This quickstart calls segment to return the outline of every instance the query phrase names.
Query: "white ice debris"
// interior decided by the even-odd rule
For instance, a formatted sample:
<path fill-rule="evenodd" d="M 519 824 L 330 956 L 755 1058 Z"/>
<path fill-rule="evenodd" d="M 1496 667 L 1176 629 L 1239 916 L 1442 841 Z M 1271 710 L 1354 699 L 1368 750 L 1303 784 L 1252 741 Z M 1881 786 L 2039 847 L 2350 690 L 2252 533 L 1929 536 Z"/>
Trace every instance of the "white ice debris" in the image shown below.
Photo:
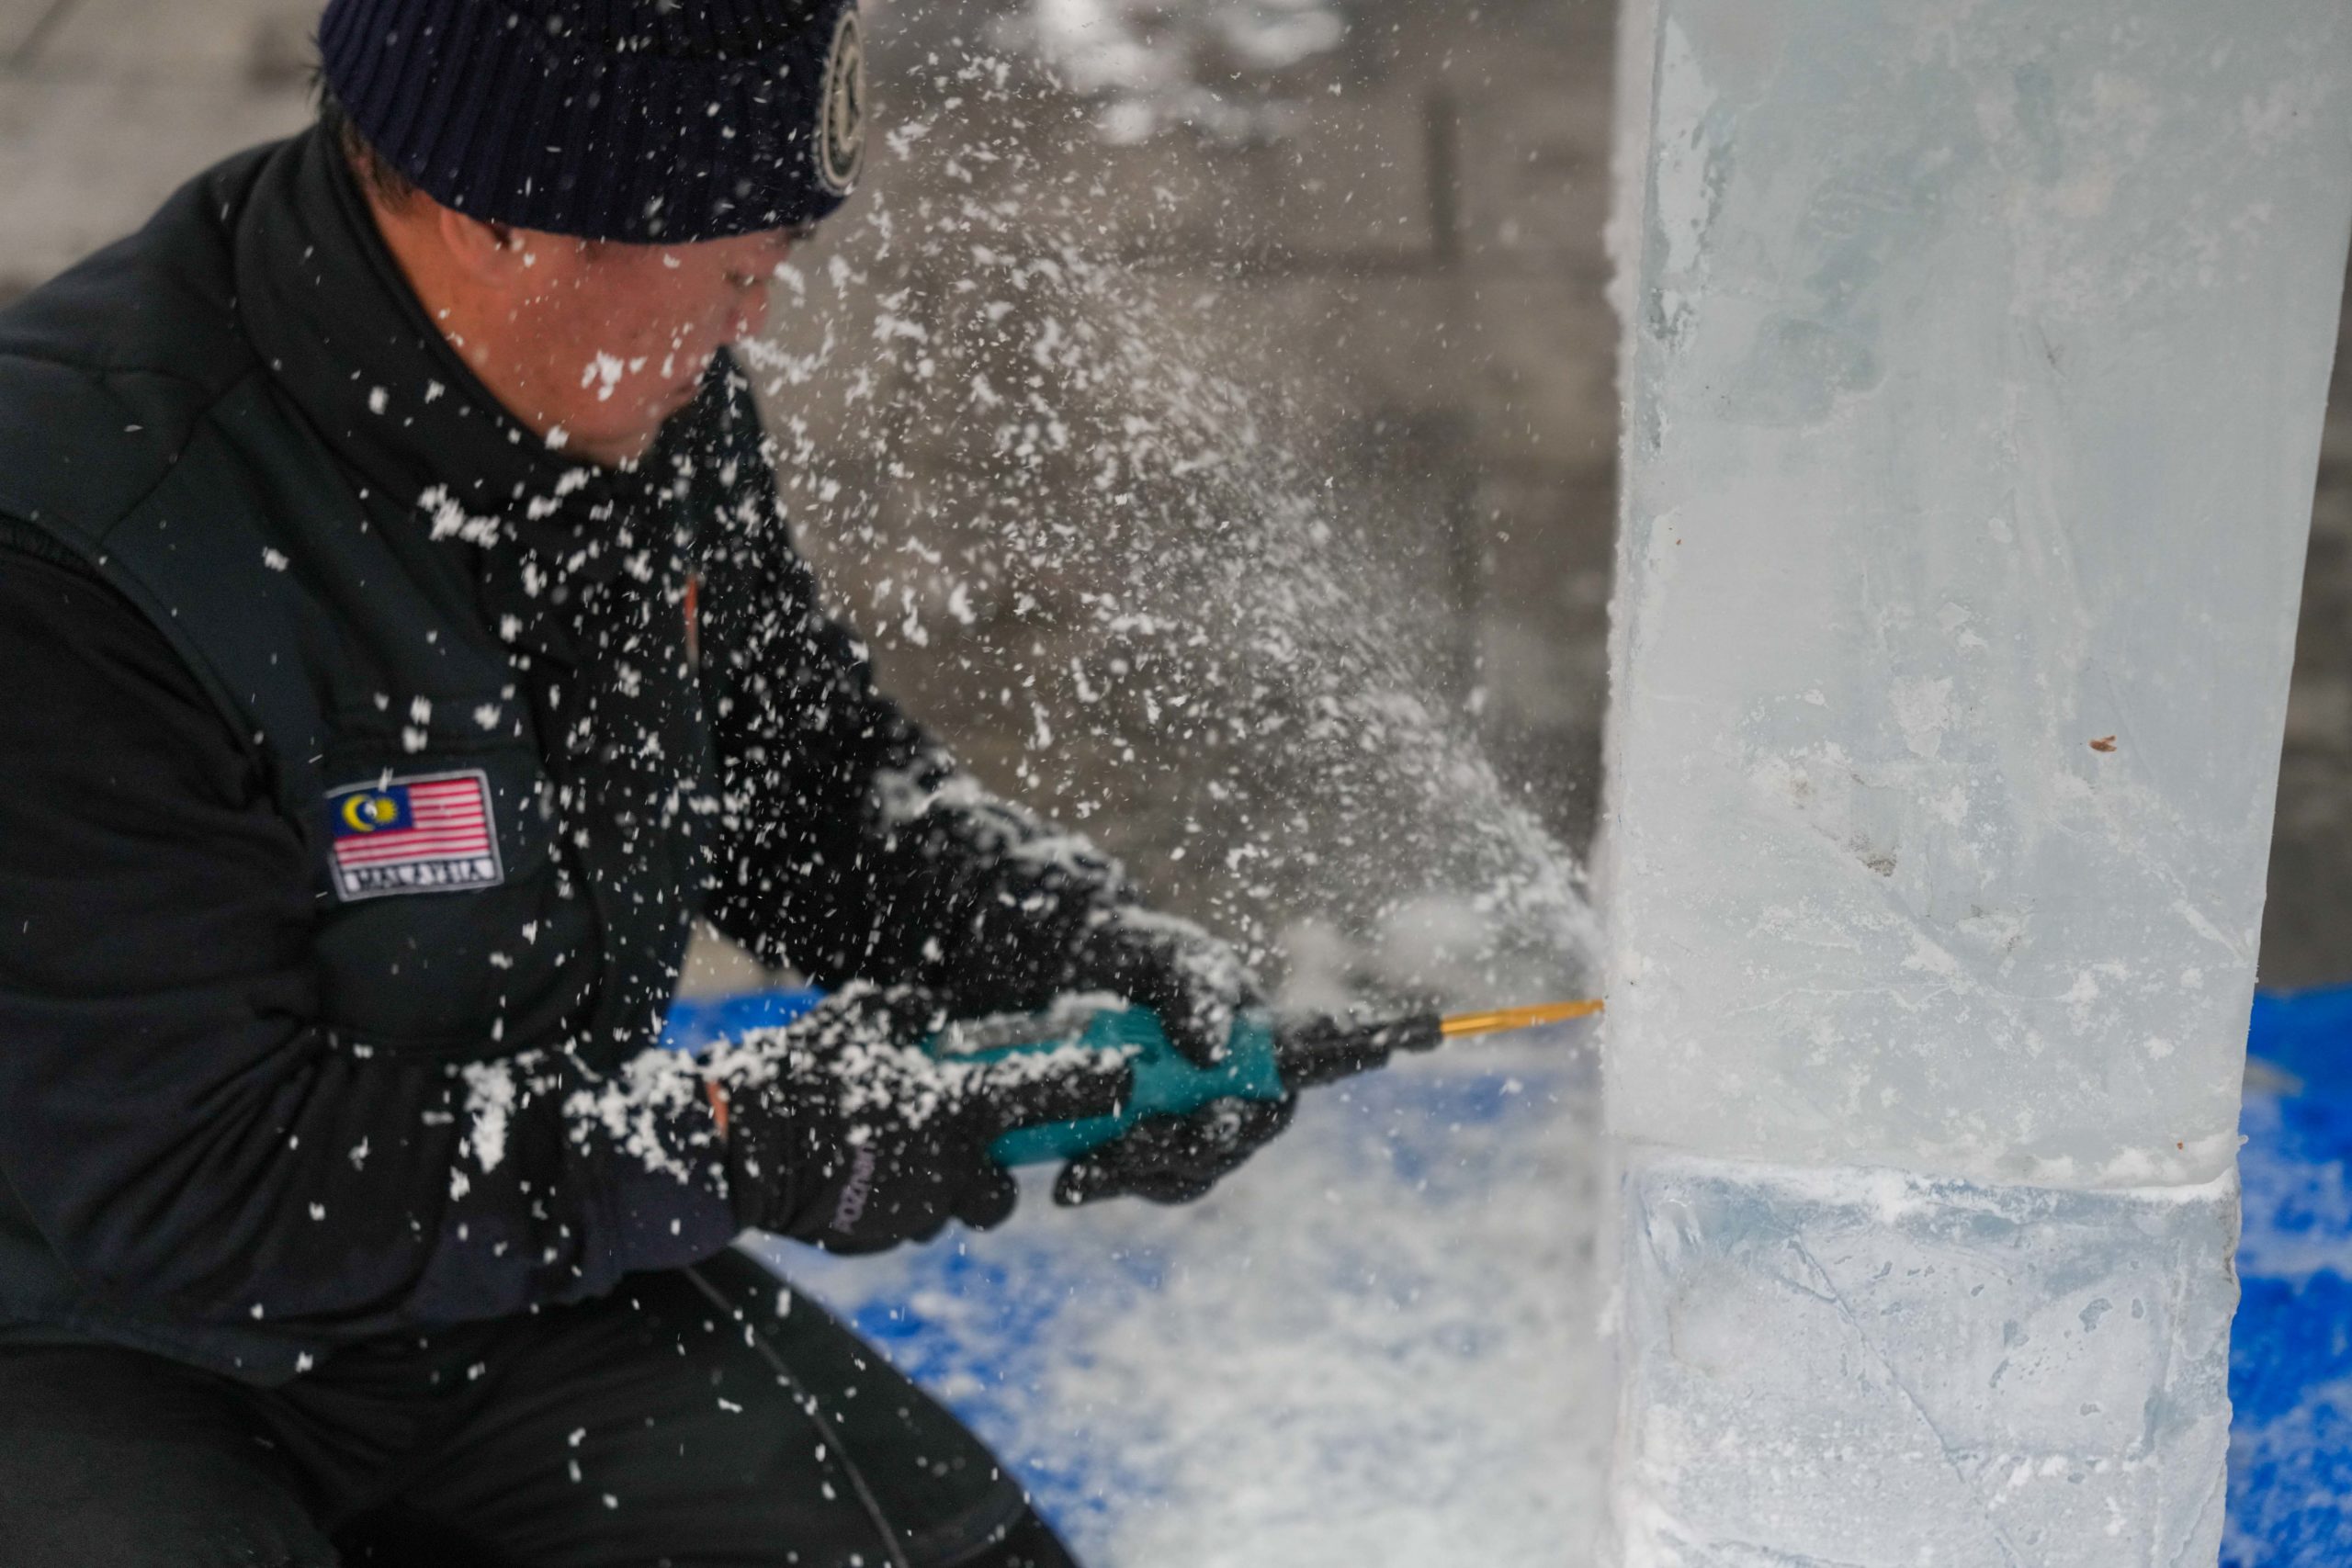
<path fill-rule="evenodd" d="M 504 1158 L 509 1123 L 516 1104 L 517 1087 L 512 1067 L 507 1063 L 494 1061 L 465 1065 L 462 1070 L 467 1090 L 465 1110 L 470 1124 L 466 1142 L 484 1173 L 495 1170 Z"/>
<path fill-rule="evenodd" d="M 580 385 L 584 389 L 594 383 L 599 400 L 609 400 L 625 373 L 632 367 L 616 355 L 599 350 L 583 368 Z M 635 364 L 641 368 L 643 361 L 639 360 Z"/>
<path fill-rule="evenodd" d="M 454 537 L 469 544 L 486 547 L 498 541 L 505 526 L 496 517 L 469 515 L 446 487 L 436 485 L 428 488 L 418 496 L 417 506 L 428 515 L 430 537 L 438 540 Z"/>
<path fill-rule="evenodd" d="M 687 1180 L 697 1174 L 695 1155 L 681 1142 L 707 1101 L 703 1069 L 684 1055 L 649 1046 L 623 1063 L 617 1070 L 575 1085 L 566 1095 L 561 1108 L 570 1134 L 577 1143 L 598 1141 L 647 1169 Z M 516 1070 L 526 1075 L 553 1071 L 554 1064 L 530 1053 L 514 1059 Z"/>
<path fill-rule="evenodd" d="M 995 192 L 899 211 L 887 181 L 869 191 L 792 315 L 793 344 L 747 343 L 742 357 L 765 395 L 784 497 L 822 575 L 858 604 L 883 653 L 927 642 L 919 668 L 1001 674 L 966 697 L 980 711 L 931 714 L 944 729 L 986 737 L 988 783 L 1072 826 L 1106 813 L 1152 863 L 1154 897 L 1185 905 L 1268 969 L 1282 932 L 1311 904 L 1350 950 L 1340 973 L 1398 996 L 1481 1003 L 1575 993 L 1598 939 L 1577 860 L 1487 752 L 1480 701 L 1453 617 L 1434 610 L 1427 560 L 1400 559 L 1394 543 L 1437 528 L 1421 505 L 1365 480 L 1337 488 L 1329 464 L 1291 439 L 1301 367 L 1276 362 L 1215 286 L 1160 287 L 1116 254 L 1128 227 L 1099 190 L 1057 189 L 1048 176 L 1009 201 Z M 996 815 L 969 774 L 947 778 L 926 763 L 883 783 L 888 823 L 961 814 L 1040 862 L 1098 855 L 1087 839 Z M 992 98 L 987 115 L 937 112 L 909 155 L 986 165 L 1017 152 L 963 128 L 1027 112 L 1001 62 L 980 54 L 940 77 L 945 99 Z M 1443 942 L 1426 940 L 1432 895 L 1464 912 Z M 906 483 L 908 452 L 921 448 L 922 480 Z"/>

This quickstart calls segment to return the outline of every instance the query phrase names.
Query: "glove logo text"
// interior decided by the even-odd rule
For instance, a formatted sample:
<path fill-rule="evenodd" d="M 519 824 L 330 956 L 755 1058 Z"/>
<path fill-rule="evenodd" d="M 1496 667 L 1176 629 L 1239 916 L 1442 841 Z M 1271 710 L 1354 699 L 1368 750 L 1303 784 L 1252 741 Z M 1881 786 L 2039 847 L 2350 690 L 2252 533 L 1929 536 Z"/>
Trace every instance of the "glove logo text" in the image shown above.
<path fill-rule="evenodd" d="M 840 1194 L 831 1225 L 831 1231 L 847 1236 L 854 1232 L 869 1200 L 877 1162 L 875 1153 L 869 1147 L 859 1147 L 854 1153 L 851 1175 Z"/>

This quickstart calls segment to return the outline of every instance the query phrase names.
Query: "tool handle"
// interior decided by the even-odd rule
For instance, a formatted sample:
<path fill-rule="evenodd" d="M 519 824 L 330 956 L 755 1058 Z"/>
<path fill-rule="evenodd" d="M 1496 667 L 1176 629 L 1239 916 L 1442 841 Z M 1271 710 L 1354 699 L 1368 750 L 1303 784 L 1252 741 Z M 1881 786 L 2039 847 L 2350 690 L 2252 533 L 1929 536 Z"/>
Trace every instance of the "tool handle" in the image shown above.
<path fill-rule="evenodd" d="M 1397 1050 L 1424 1051 L 1442 1041 L 1442 1021 L 1433 1015 L 1417 1015 L 1371 1025 L 1313 1018 L 1282 1025 L 1265 1012 L 1249 1011 L 1237 1015 L 1223 1058 L 1206 1068 L 1195 1065 L 1169 1042 L 1157 1017 L 1146 1009 L 1107 1009 L 1091 1015 L 1074 1041 L 1084 1047 L 1132 1049 L 1133 1090 L 1118 1114 L 1018 1129 L 992 1143 L 991 1156 L 1006 1167 L 1066 1161 L 1123 1136 L 1147 1117 L 1187 1114 L 1220 1099 L 1276 1100 L 1291 1090 L 1329 1083 L 1382 1066 Z M 1065 1028 L 1048 1038 L 959 1054 L 960 1059 L 985 1061 L 1073 1043 L 1072 1032 Z"/>
<path fill-rule="evenodd" d="M 1026 1127 L 1005 1134 L 991 1145 L 992 1157 L 1006 1167 L 1061 1162 L 1124 1136 L 1146 1117 L 1184 1114 L 1222 1098 L 1275 1100 L 1285 1092 L 1272 1020 L 1250 1012 L 1237 1018 L 1223 1058 L 1212 1067 L 1196 1066 L 1169 1042 L 1156 1016 L 1143 1009 L 1107 1009 L 1092 1016 L 1075 1043 L 1091 1048 L 1133 1047 L 1133 1090 L 1117 1114 Z M 1073 1042 L 1068 1032 L 1053 1038 L 968 1053 L 958 1059 L 984 1061 L 1061 1047 Z"/>

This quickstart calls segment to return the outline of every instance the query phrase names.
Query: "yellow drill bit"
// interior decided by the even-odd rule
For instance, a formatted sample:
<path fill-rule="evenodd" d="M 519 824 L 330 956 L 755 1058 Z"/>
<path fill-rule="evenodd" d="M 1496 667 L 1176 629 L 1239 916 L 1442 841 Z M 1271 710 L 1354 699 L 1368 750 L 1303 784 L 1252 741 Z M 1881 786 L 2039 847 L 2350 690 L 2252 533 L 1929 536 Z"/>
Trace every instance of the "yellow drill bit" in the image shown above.
<path fill-rule="evenodd" d="M 1565 1021 L 1602 1012 L 1605 1004 L 1601 999 L 1589 998 L 1449 1016 L 1440 1020 L 1440 1032 L 1446 1038 L 1516 1030 Z"/>

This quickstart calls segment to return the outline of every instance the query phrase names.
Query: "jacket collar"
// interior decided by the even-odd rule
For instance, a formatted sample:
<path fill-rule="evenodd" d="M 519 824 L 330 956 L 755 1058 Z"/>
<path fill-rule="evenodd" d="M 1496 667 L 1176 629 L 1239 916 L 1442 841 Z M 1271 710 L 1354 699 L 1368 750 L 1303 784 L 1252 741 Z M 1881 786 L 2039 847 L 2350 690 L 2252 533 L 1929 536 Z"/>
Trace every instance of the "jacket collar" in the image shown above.
<path fill-rule="evenodd" d="M 571 638 L 550 612 L 578 590 L 641 565 L 645 550 L 668 547 L 656 478 L 672 474 L 671 451 L 691 446 L 689 434 L 727 402 L 723 356 L 694 407 L 675 420 L 662 445 L 640 469 L 610 468 L 566 458 L 505 412 L 430 321 L 381 237 L 343 154 L 316 128 L 282 143 L 268 158 L 234 230 L 239 308 L 248 334 L 296 410 L 351 471 L 432 533 L 483 548 L 486 604 L 505 641 L 569 659 Z"/>
<path fill-rule="evenodd" d="M 240 310 L 250 337 L 296 406 L 346 463 L 402 504 L 437 491 L 469 511 L 492 514 L 557 508 L 582 522 L 597 502 L 633 486 L 636 476 L 567 460 L 505 412 L 429 321 L 385 244 L 339 150 L 316 128 L 282 144 L 266 164 L 236 228 L 236 265 Z"/>

